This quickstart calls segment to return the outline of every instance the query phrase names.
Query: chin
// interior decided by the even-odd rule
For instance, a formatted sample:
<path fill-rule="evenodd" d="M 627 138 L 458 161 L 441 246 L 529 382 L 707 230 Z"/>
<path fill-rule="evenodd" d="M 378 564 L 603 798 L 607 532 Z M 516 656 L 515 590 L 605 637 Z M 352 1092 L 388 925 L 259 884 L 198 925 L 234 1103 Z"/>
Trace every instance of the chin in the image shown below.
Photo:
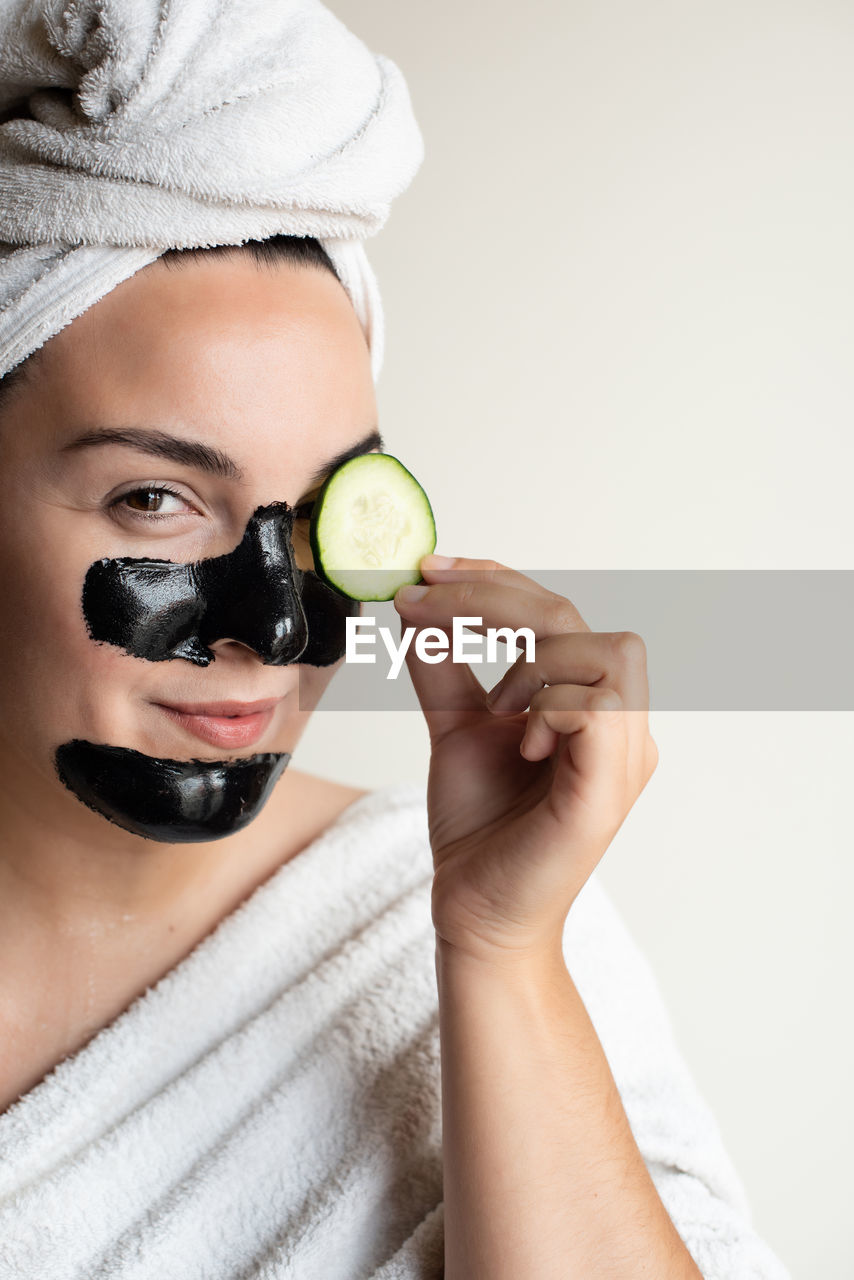
<path fill-rule="evenodd" d="M 290 760 L 289 752 L 257 752 L 242 758 L 227 760 L 186 759 L 153 756 L 125 747 L 74 739 L 60 744 L 55 753 L 55 769 L 61 781 L 80 802 L 109 822 L 144 839 L 169 844 L 211 841 L 227 837 L 246 827 L 261 811 Z"/>

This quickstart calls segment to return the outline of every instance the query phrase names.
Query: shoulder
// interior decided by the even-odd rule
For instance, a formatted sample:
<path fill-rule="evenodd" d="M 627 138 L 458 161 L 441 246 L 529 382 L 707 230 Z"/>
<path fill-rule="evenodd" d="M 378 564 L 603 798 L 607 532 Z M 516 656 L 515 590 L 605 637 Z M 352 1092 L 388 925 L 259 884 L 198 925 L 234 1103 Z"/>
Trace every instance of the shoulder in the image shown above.
<path fill-rule="evenodd" d="M 335 817 L 361 797 L 370 794 L 369 789 L 352 786 L 300 771 L 293 770 L 299 777 L 306 802 L 313 805 Z"/>

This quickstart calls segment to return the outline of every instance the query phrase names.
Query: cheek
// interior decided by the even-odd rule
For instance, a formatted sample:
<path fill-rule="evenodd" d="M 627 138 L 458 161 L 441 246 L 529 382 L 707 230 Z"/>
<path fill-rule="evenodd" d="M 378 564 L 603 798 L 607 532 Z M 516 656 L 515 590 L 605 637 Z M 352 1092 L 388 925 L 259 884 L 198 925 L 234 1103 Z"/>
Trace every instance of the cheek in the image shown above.
<path fill-rule="evenodd" d="M 18 741 L 39 738 L 52 745 L 110 717 L 111 691 L 122 684 L 127 691 L 128 673 L 117 650 L 96 643 L 89 637 L 81 607 L 82 582 L 88 564 L 75 557 L 15 555 L 8 545 L 0 558 L 0 705 L 6 727 Z"/>
<path fill-rule="evenodd" d="M 323 667 L 316 667 L 296 664 L 298 679 L 296 687 L 287 701 L 287 711 L 281 730 L 276 736 L 276 740 L 268 749 L 272 750 L 293 752 L 326 689 L 343 662 L 343 658 L 336 663 Z"/>
<path fill-rule="evenodd" d="M 331 665 L 320 667 L 298 664 L 298 682 L 294 697 L 294 712 L 307 717 L 314 711 L 324 692 L 344 661 L 343 657 Z"/>
<path fill-rule="evenodd" d="M 0 589 L 3 607 L 0 617 L 0 652 L 3 678 L 8 685 L 13 674 L 28 669 L 42 677 L 49 677 L 53 669 L 61 670 L 65 662 L 79 657 L 86 634 L 79 599 L 78 574 L 69 564 L 54 556 L 32 557 L 7 546 L 0 562 Z"/>

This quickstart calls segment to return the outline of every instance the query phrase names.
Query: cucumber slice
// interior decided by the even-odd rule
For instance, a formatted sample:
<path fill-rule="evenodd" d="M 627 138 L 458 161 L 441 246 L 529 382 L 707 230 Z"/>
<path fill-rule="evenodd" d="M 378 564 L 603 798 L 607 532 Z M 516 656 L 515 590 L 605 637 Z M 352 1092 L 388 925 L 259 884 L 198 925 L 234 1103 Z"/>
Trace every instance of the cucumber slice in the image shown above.
<path fill-rule="evenodd" d="M 432 510 L 424 489 L 396 457 L 381 453 L 362 454 L 342 464 L 328 477 L 314 504 L 309 533 L 316 572 L 326 583 L 347 598 L 364 601 L 390 600 L 401 585 L 420 583 L 419 559 L 436 548 L 436 529 Z"/>

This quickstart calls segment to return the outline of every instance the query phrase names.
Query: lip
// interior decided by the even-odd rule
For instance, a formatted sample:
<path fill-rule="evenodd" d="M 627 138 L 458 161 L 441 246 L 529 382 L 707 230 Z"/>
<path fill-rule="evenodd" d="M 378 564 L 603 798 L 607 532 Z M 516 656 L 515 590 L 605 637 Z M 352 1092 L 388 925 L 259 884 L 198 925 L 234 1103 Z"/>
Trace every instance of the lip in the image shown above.
<path fill-rule="evenodd" d="M 250 702 L 230 701 L 170 704 L 154 703 L 178 725 L 201 740 L 215 746 L 233 748 L 251 745 L 261 738 L 271 723 L 275 710 L 283 698 L 275 698 Z"/>
<path fill-rule="evenodd" d="M 282 700 L 282 696 L 253 701 L 226 700 L 222 701 L 208 701 L 201 703 L 157 703 L 162 707 L 182 714 L 218 717 L 239 717 L 256 714 L 274 708 Z"/>

